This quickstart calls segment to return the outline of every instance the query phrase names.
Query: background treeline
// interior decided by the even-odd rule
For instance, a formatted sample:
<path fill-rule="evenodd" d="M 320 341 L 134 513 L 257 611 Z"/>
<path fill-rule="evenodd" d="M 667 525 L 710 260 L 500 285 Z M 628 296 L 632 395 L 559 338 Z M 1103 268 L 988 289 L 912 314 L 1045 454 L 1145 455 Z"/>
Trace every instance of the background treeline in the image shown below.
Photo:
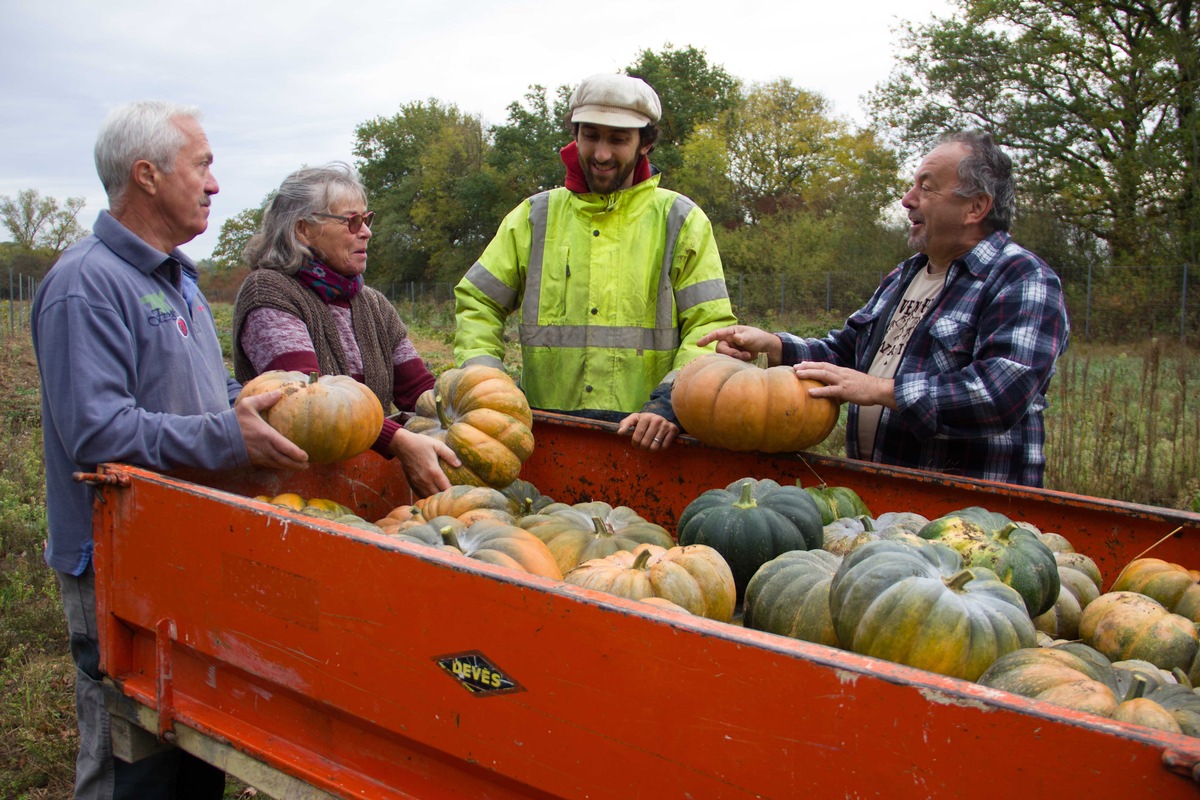
<path fill-rule="evenodd" d="M 945 131 L 965 127 L 989 128 L 1017 161 L 1020 206 L 1014 236 L 1047 260 L 1065 280 L 1075 330 L 1113 330 L 1111 338 L 1149 334 L 1200 342 L 1200 290 L 1200 10 L 1194 0 L 1077 3 L 1066 0 L 959 0 L 950 16 L 900 24 L 893 71 L 865 97 L 863 125 L 837 115 L 825 98 L 784 78 L 762 83 L 745 83 L 693 46 L 643 50 L 623 70 L 654 85 L 663 100 L 662 138 L 651 156 L 665 186 L 693 197 L 712 219 L 728 276 L 735 276 L 755 315 L 786 307 L 789 288 L 803 287 L 819 304 L 822 285 L 869 286 L 908 254 L 900 198 L 918 157 Z M 509 104 L 505 122 L 488 126 L 479 115 L 434 97 L 355 125 L 354 156 L 377 214 L 368 280 L 379 287 L 417 283 L 455 283 L 483 250 L 502 217 L 526 196 L 562 183 L 559 149 L 571 139 L 565 116 L 570 86 L 535 86 Z M 15 243 L 0 245 L 0 262 L 38 279 L 70 236 L 81 234 L 68 205 L 57 217 L 70 234 L 55 245 L 46 222 L 40 235 L 18 237 L 38 215 L 7 212 L 23 205 L 0 197 Z M 240 252 L 261 218 L 261 208 L 249 208 L 224 222 L 206 288 L 214 299 L 231 298 L 244 275 Z M 852 300 L 829 304 L 846 314 L 867 298 L 864 291 Z M 36 196 L 22 207 L 37 210 Z"/>

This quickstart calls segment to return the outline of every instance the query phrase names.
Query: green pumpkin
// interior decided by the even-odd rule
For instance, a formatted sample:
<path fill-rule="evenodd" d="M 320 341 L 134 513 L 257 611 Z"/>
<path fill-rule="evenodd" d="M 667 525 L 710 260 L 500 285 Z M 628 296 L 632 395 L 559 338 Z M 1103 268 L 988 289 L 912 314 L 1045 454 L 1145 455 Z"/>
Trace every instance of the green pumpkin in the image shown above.
<path fill-rule="evenodd" d="M 918 536 L 945 544 L 959 553 L 968 567 L 983 567 L 992 571 L 1021 595 L 1031 618 L 1036 617 L 1051 609 L 1059 598 L 1061 584 L 1054 553 L 1041 540 L 1039 534 L 1018 525 L 1002 515 L 973 506 L 936 519 L 921 529 Z"/>
<path fill-rule="evenodd" d="M 743 623 L 745 627 L 834 647 L 839 646 L 829 607 L 829 586 L 843 558 L 823 550 L 798 550 L 785 553 L 764 564 L 751 579 L 745 593 Z"/>
<path fill-rule="evenodd" d="M 1098 567 L 1091 558 L 1081 553 L 1055 551 L 1054 555 L 1058 568 L 1060 583 L 1059 597 L 1053 606 L 1041 615 L 1033 618 L 1035 628 L 1054 638 L 1070 640 L 1079 638 L 1079 626 L 1084 609 L 1100 595 L 1102 578 Z"/>
<path fill-rule="evenodd" d="M 1054 646 L 1019 650 L 1001 657 L 979 677 L 978 682 L 982 685 L 1105 717 L 1110 717 L 1118 705 L 1119 689 L 1115 673 L 1107 657 L 1087 645 L 1072 642 Z"/>
<path fill-rule="evenodd" d="M 724 488 L 706 491 L 684 509 L 677 522 L 677 534 L 680 545 L 705 544 L 717 550 L 725 559 L 732 570 L 740 600 L 752 576 L 766 562 L 788 551 L 819 549 L 823 542 L 821 515 L 809 493 L 795 486 L 781 486 L 774 481 L 745 478 Z"/>
<path fill-rule="evenodd" d="M 1017 649 L 1036 645 L 1035 631 L 1019 594 L 984 567 L 965 568 L 958 553 L 937 543 L 917 547 L 898 541 L 881 540 L 866 543 L 845 557 L 830 586 L 830 608 L 837 637 L 842 646 L 859 653 L 954 677 L 975 681 L 996 659 Z"/>
<path fill-rule="evenodd" d="M 821 513 L 822 525 L 828 525 L 840 518 L 851 517 L 872 516 L 871 511 L 857 494 L 852 490 L 846 487 L 821 485 L 803 488 L 813 499 Z"/>
<path fill-rule="evenodd" d="M 500 492 L 509 499 L 514 517 L 520 517 L 538 513 L 547 506 L 555 502 L 552 498 L 545 496 L 531 483 L 522 479 L 516 479 Z"/>

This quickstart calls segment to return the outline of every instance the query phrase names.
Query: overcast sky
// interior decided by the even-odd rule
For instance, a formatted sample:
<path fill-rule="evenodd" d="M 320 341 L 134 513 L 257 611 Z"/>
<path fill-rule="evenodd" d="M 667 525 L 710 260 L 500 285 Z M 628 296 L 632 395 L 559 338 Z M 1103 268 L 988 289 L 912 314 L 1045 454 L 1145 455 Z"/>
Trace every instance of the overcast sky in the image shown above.
<path fill-rule="evenodd" d="M 842 3 L 742 0 L 611 0 L 606 3 L 550 3 L 543 0 L 485 0 L 313 2 L 306 0 L 0 0 L 0 196 L 31 187 L 54 197 L 83 196 L 88 202 L 79 219 L 88 228 L 107 203 L 95 171 L 91 152 L 98 125 L 111 107 L 136 99 L 162 99 L 200 106 L 215 155 L 214 172 L 222 189 L 213 204 L 209 230 L 183 249 L 197 259 L 210 256 L 223 220 L 257 204 L 294 168 L 337 160 L 352 161 L 354 127 L 363 121 L 395 115 L 402 104 L 433 97 L 494 124 L 504 123 L 508 104 L 521 99 L 530 85 L 572 85 L 589 74 L 620 71 L 644 49 L 693 46 L 706 52 L 708 61 L 749 84 L 788 77 L 795 85 L 827 96 L 838 115 L 861 123 L 863 96 L 889 75 L 896 52 L 896 27 L 900 19 L 919 21 L 950 14 L 951 0 L 857 0 Z"/>

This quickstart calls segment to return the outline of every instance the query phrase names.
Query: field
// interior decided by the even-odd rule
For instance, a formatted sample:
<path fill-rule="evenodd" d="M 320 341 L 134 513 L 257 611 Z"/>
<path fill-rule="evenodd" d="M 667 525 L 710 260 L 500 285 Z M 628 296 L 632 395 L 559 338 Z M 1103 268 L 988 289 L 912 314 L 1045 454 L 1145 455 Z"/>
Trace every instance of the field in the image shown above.
<path fill-rule="evenodd" d="M 19 800 L 55 800 L 70 797 L 76 741 L 72 688 L 74 676 L 54 579 L 40 557 L 45 533 L 45 498 L 41 455 L 39 390 L 36 366 L 26 331 L 0 337 L 0 686 L 0 798 Z M 1124 348 L 1075 346 L 1060 363 L 1047 414 L 1048 487 L 1078 493 L 1200 511 L 1200 362 L 1195 352 L 1151 340 Z M 450 366 L 453 319 L 447 309 L 424 312 L 412 325 L 412 337 L 435 373 Z M 819 449 L 840 455 L 844 433 L 839 430 Z M 226 797 L 252 796 L 253 791 L 230 781 Z M 228 329 L 229 307 L 217 307 L 220 327 Z M 772 320 L 771 328 L 787 328 L 787 320 Z"/>

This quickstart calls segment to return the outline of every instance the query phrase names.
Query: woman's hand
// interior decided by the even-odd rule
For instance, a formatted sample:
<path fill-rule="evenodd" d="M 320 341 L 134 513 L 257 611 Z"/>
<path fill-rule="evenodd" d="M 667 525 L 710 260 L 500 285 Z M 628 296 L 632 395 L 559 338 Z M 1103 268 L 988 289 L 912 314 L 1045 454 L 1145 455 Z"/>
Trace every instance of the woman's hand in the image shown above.
<path fill-rule="evenodd" d="M 445 443 L 432 437 L 419 434 L 400 428 L 393 437 L 388 448 L 400 461 L 412 489 L 421 499 L 450 488 L 450 482 L 439 464 L 439 458 L 454 467 L 461 467 L 461 461 Z"/>
<path fill-rule="evenodd" d="M 782 343 L 779 336 L 751 326 L 735 325 L 708 332 L 697 341 L 697 346 L 702 347 L 714 341 L 718 342 L 715 352 L 737 358 L 743 361 L 751 361 L 758 353 L 767 353 L 768 366 L 778 366 L 782 358 Z"/>

